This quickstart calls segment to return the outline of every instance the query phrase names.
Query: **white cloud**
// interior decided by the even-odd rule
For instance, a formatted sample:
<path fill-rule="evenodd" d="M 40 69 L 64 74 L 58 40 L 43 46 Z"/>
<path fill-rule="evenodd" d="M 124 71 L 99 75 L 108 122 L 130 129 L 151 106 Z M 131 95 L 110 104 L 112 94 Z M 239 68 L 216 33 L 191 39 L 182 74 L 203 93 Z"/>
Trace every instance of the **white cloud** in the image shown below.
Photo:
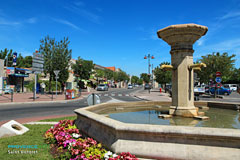
<path fill-rule="evenodd" d="M 57 22 L 62 24 L 67 25 L 73 28 L 81 31 L 82 32 L 87 32 L 85 30 L 68 21 L 67 20 L 59 19 L 52 18 L 53 20 Z"/>
<path fill-rule="evenodd" d="M 85 6 L 85 4 L 81 1 L 76 1 L 73 3 L 77 6 Z"/>
<path fill-rule="evenodd" d="M 228 13 L 219 18 L 221 20 L 225 20 L 231 18 L 235 18 L 240 17 L 240 11 L 232 11 Z"/>
<path fill-rule="evenodd" d="M 3 18 L 0 18 L 0 25 L 4 25 L 15 26 L 21 25 L 21 23 L 17 21 L 10 21 Z"/>
<path fill-rule="evenodd" d="M 99 24 L 101 23 L 100 20 L 100 16 L 97 16 L 99 15 L 92 13 L 94 12 L 90 12 L 89 10 L 84 9 L 85 4 L 84 6 L 82 5 L 79 6 L 78 4 L 77 6 L 75 2 L 73 5 L 64 6 L 64 8 L 79 15 L 92 22 Z"/>
<path fill-rule="evenodd" d="M 236 39 L 235 39 L 223 41 L 219 43 L 215 44 L 211 46 L 208 47 L 212 47 L 210 48 L 215 49 L 217 51 L 228 51 L 232 50 L 230 51 L 239 50 L 240 48 L 240 38 Z"/>
<path fill-rule="evenodd" d="M 203 39 L 199 39 L 197 42 L 198 47 L 199 46 L 203 45 L 203 44 L 205 40 L 202 38 Z"/>
<path fill-rule="evenodd" d="M 27 18 L 26 22 L 32 24 L 37 22 L 37 18 L 33 17 L 28 19 Z"/>

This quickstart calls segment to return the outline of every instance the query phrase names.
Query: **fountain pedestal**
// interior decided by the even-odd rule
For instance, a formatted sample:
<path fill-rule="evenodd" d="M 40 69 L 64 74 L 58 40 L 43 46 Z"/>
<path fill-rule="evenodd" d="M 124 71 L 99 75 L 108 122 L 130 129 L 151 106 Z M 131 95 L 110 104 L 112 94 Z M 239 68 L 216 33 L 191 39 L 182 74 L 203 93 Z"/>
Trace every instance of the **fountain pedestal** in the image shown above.
<path fill-rule="evenodd" d="M 197 109 L 194 105 L 193 74 L 193 69 L 189 66 L 193 65 L 193 55 L 194 51 L 193 49 L 193 45 L 201 36 L 205 35 L 208 29 L 207 27 L 195 24 L 182 24 L 178 25 L 172 25 L 158 31 L 157 33 L 159 38 L 163 39 L 166 42 L 172 47 L 170 52 L 171 56 L 171 63 L 173 67 L 172 70 L 172 105 L 170 109 L 169 113 L 175 115 L 187 117 L 192 117 L 197 116 Z"/>

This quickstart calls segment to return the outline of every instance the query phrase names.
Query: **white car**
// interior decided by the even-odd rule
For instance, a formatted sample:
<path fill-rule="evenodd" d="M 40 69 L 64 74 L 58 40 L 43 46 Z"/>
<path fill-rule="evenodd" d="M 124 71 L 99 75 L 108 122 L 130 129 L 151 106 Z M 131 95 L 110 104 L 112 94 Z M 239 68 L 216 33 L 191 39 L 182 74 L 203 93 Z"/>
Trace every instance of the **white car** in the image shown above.
<path fill-rule="evenodd" d="M 232 91 L 237 91 L 237 85 L 235 84 L 224 84 L 224 88 L 228 88 Z"/>
<path fill-rule="evenodd" d="M 133 89 L 133 88 L 132 84 L 129 84 L 128 87 L 128 89 Z"/>

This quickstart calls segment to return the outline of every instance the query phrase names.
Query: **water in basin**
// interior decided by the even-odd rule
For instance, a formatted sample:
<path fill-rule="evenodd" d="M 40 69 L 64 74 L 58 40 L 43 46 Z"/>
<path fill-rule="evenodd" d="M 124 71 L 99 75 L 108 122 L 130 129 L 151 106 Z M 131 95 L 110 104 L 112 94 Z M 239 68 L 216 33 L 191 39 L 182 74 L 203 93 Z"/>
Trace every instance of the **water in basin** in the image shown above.
<path fill-rule="evenodd" d="M 237 111 L 224 109 L 212 108 L 208 109 L 210 110 L 204 110 L 206 117 L 207 115 L 210 119 L 209 120 L 205 120 L 203 121 L 192 118 L 186 118 L 175 116 L 172 118 L 168 119 L 164 119 L 158 118 L 158 115 L 167 111 L 167 110 L 160 109 L 154 110 L 145 110 L 133 112 L 132 111 L 130 112 L 126 111 L 126 112 L 121 111 L 121 113 L 108 113 L 108 116 L 113 119 L 123 122 L 128 123 L 144 124 L 165 125 L 173 125 L 188 126 L 203 127 L 224 128 L 231 128 L 240 129 L 240 128 L 239 112 Z"/>

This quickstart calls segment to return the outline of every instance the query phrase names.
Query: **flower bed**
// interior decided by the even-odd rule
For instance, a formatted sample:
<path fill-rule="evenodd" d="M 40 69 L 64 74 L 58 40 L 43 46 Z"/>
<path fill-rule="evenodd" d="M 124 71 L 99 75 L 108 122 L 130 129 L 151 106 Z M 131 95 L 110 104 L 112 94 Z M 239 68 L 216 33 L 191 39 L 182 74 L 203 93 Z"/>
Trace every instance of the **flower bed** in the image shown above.
<path fill-rule="evenodd" d="M 102 145 L 93 139 L 88 137 L 84 138 L 74 124 L 74 120 L 60 120 L 59 123 L 50 128 L 45 134 L 45 139 L 46 143 L 51 144 L 52 152 L 54 156 L 54 158 L 59 159 L 81 160 L 98 160 L 102 159 L 117 160 L 137 160 L 137 158 L 129 153 L 124 152 L 119 155 L 113 153 L 104 149 Z"/>

